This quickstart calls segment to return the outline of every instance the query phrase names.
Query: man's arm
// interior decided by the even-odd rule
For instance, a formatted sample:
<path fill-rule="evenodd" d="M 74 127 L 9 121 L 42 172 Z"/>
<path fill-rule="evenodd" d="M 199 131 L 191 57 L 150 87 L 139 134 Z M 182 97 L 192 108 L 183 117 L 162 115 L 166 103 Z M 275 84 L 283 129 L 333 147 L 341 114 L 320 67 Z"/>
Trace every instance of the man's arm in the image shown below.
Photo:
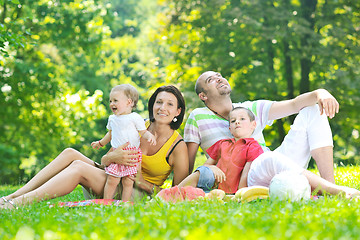
<path fill-rule="evenodd" d="M 335 98 L 325 89 L 318 89 L 311 92 L 305 93 L 298 96 L 293 99 L 276 102 L 273 103 L 270 109 L 269 114 L 269 120 L 273 120 L 282 118 L 299 112 L 302 108 L 313 105 L 317 103 L 319 104 L 320 114 L 326 113 L 325 114 L 332 119 L 339 110 L 339 104 Z"/>
<path fill-rule="evenodd" d="M 188 149 L 189 165 L 189 174 L 191 174 L 193 170 L 196 156 L 199 146 L 200 145 L 194 142 L 187 142 L 186 144 Z"/>

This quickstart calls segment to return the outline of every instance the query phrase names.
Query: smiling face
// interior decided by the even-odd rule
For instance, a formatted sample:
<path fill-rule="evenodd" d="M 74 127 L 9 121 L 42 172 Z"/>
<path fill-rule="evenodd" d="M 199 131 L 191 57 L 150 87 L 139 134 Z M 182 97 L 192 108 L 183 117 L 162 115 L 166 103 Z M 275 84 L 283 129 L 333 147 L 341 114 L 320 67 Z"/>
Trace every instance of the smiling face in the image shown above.
<path fill-rule="evenodd" d="M 132 110 L 133 103 L 131 99 L 126 96 L 123 91 L 120 90 L 110 91 L 110 105 L 109 103 L 110 108 L 114 114 L 118 116 L 121 115 L 130 114 Z"/>
<path fill-rule="evenodd" d="M 201 100 L 205 101 L 210 97 L 226 96 L 230 95 L 231 91 L 231 87 L 226 79 L 222 77 L 220 73 L 211 71 L 207 71 L 201 75 L 197 81 L 196 86 L 197 91 Z"/>
<path fill-rule="evenodd" d="M 181 110 L 178 106 L 178 102 L 176 97 L 174 94 L 167 92 L 163 91 L 157 94 L 153 107 L 153 116 L 156 122 L 161 123 L 169 124 L 174 118 L 180 114 Z"/>
<path fill-rule="evenodd" d="M 236 140 L 236 141 L 241 138 L 250 138 L 256 126 L 256 122 L 255 120 L 251 120 L 249 114 L 249 110 L 241 108 L 237 108 L 239 109 L 235 109 L 230 112 L 229 127 L 230 131 Z"/>

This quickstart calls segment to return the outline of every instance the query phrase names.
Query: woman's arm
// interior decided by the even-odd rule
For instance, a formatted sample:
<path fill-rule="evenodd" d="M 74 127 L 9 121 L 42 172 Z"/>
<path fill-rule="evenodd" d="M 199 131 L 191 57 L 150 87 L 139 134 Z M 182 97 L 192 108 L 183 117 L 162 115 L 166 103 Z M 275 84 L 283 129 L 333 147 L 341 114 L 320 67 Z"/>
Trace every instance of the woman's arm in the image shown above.
<path fill-rule="evenodd" d="M 169 161 L 172 165 L 174 173 L 173 181 L 172 185 L 174 186 L 177 185 L 184 179 L 188 176 L 189 172 L 189 160 L 187 152 L 187 147 L 186 145 L 182 140 L 175 148 L 170 156 Z"/>
<path fill-rule="evenodd" d="M 154 192 L 158 192 L 162 189 L 160 187 L 155 185 L 155 184 L 149 182 L 144 179 L 141 170 L 141 166 L 139 165 L 137 172 L 135 177 L 131 176 L 128 176 L 130 179 L 134 181 L 136 187 L 137 187 L 151 194 L 153 194 Z"/>
<path fill-rule="evenodd" d="M 247 187 L 247 181 L 248 173 L 250 169 L 251 163 L 253 162 L 246 162 L 246 163 L 242 172 L 241 175 L 239 183 L 238 189 L 245 187 Z"/>
<path fill-rule="evenodd" d="M 135 166 L 137 162 L 137 159 L 133 159 L 139 157 L 139 155 L 137 156 L 133 154 L 137 154 L 137 150 L 124 150 L 123 148 L 127 147 L 130 143 L 123 144 L 125 145 L 120 146 L 113 151 L 110 151 L 102 157 L 101 162 L 101 164 L 107 166 L 113 163 L 129 166 Z"/>

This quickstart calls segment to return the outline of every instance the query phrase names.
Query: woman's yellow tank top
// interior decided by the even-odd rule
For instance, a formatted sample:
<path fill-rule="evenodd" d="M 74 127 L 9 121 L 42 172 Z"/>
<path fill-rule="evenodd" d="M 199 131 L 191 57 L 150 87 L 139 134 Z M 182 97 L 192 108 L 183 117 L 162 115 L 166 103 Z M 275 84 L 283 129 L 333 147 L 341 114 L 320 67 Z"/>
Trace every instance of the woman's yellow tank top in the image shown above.
<path fill-rule="evenodd" d="M 171 146 L 178 136 L 179 134 L 176 130 L 172 135 L 167 141 L 159 150 L 158 152 L 151 156 L 142 155 L 142 161 L 141 166 L 142 170 L 142 174 L 145 180 L 154 184 L 160 187 L 168 177 L 172 170 L 172 167 L 168 164 L 166 160 L 166 156 Z"/>

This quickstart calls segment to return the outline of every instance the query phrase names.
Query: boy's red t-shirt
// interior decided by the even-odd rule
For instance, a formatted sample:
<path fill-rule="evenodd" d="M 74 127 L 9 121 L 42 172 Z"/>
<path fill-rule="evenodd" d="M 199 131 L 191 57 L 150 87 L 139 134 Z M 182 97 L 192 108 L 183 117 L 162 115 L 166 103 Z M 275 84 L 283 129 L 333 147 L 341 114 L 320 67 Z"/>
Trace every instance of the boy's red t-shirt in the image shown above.
<path fill-rule="evenodd" d="M 233 138 L 231 139 L 226 139 L 220 140 L 210 147 L 206 151 L 213 160 L 218 160 L 217 167 L 221 169 L 225 174 L 226 180 L 219 184 L 218 189 L 224 190 L 227 193 L 236 193 L 240 179 L 241 173 L 246 163 L 255 160 L 259 155 L 263 153 L 263 150 L 259 144 L 255 139 L 251 138 L 244 138 L 237 141 Z"/>

